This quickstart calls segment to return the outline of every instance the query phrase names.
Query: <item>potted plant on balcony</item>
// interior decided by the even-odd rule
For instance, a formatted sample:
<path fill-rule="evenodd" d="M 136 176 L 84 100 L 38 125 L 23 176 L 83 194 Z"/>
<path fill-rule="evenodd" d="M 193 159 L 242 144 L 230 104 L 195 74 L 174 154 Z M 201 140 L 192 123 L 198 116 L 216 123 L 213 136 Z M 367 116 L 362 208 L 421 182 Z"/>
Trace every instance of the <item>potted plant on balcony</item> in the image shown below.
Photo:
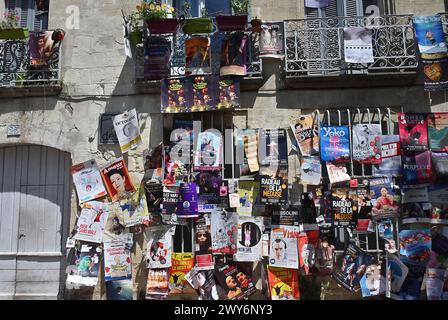
<path fill-rule="evenodd" d="M 27 28 L 23 28 L 19 27 L 19 22 L 20 16 L 15 12 L 8 12 L 4 14 L 4 18 L 0 24 L 0 39 L 24 39 L 29 37 L 29 32 Z"/>
<path fill-rule="evenodd" d="M 248 6 L 249 0 L 232 0 L 231 4 L 233 11 L 233 15 L 222 15 L 216 16 L 217 25 L 219 30 L 224 32 L 229 31 L 241 31 L 246 29 L 247 22 L 248 18 L 247 14 L 248 12 Z"/>
<path fill-rule="evenodd" d="M 173 11 L 174 13 L 174 8 L 164 4 L 161 5 L 153 2 L 147 2 L 143 1 L 140 5 L 137 6 L 137 12 L 139 12 L 141 17 L 146 23 L 147 28 L 151 34 L 159 34 L 176 33 L 178 26 L 178 20 L 172 17 Z"/>
<path fill-rule="evenodd" d="M 128 18 L 129 23 L 131 31 L 129 33 L 128 38 L 130 42 L 134 45 L 136 45 L 142 43 L 143 39 L 143 34 L 142 27 L 140 24 L 141 20 L 140 15 L 138 12 L 133 12 Z"/>
<path fill-rule="evenodd" d="M 213 29 L 213 22 L 212 18 L 206 16 L 206 10 L 202 12 L 203 17 L 199 18 L 191 18 L 190 9 L 191 11 L 191 4 L 186 0 L 183 7 L 183 16 L 188 19 L 183 20 L 182 29 L 185 34 L 194 34 L 211 33 Z"/>

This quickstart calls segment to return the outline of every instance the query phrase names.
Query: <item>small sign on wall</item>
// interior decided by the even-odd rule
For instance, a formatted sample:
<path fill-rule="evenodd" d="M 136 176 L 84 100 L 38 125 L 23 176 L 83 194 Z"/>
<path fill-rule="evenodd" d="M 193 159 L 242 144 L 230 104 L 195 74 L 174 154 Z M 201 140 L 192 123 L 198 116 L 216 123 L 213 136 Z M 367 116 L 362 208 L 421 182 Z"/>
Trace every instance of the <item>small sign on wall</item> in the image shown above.
<path fill-rule="evenodd" d="M 118 139 L 114 128 L 113 121 L 113 117 L 117 115 L 119 113 L 109 113 L 105 114 L 101 114 L 100 118 L 99 131 L 99 144 L 118 144 Z"/>
<path fill-rule="evenodd" d="M 19 137 L 21 134 L 20 125 L 8 125 L 7 130 L 7 137 Z"/>

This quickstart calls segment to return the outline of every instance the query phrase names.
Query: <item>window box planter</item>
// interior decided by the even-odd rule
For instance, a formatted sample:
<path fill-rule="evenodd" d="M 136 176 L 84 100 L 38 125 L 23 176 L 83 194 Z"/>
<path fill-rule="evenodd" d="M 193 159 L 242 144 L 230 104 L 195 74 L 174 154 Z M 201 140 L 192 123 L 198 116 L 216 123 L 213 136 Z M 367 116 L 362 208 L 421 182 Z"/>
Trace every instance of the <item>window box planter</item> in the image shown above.
<path fill-rule="evenodd" d="M 138 30 L 136 31 L 132 31 L 129 35 L 129 41 L 134 45 L 135 45 L 139 44 L 143 42 L 143 35 L 142 31 Z"/>
<path fill-rule="evenodd" d="M 246 29 L 246 26 L 248 22 L 248 18 L 247 15 L 236 15 L 232 16 L 222 15 L 220 16 L 216 16 L 216 19 L 219 32 L 220 31 L 226 32 L 227 31 L 241 31 Z"/>
<path fill-rule="evenodd" d="M 29 30 L 26 28 L 15 28 L 13 29 L 0 29 L 0 39 L 24 39 L 29 37 Z"/>
<path fill-rule="evenodd" d="M 186 19 L 184 22 L 183 28 L 183 32 L 186 34 L 196 34 L 207 33 L 211 33 L 213 29 L 213 22 L 211 18 L 197 18 L 193 19 Z"/>
<path fill-rule="evenodd" d="M 173 18 L 174 19 L 166 19 L 150 20 L 146 20 L 146 23 L 147 27 L 151 34 L 160 34 L 175 33 L 177 32 L 178 24 L 178 20 Z"/>

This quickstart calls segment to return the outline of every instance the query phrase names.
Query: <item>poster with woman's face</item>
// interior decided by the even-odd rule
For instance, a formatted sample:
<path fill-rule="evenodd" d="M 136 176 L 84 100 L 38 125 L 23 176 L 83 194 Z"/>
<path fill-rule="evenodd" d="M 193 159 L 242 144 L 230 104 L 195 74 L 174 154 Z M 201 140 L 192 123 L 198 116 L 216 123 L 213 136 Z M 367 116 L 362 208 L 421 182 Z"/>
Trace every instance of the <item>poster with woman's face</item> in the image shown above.
<path fill-rule="evenodd" d="M 122 158 L 121 158 L 104 167 L 101 171 L 102 176 L 107 189 L 108 193 L 112 200 L 114 202 L 120 199 L 124 199 L 130 197 L 136 190 L 129 175 L 126 164 Z"/>

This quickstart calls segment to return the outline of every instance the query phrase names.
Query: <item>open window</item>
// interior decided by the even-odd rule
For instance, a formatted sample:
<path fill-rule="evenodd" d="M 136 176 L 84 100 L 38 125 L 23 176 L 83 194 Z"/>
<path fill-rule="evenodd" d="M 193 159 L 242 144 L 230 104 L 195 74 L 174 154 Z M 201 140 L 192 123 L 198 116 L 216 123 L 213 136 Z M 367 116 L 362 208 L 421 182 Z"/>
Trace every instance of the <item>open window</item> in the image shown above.
<path fill-rule="evenodd" d="M 5 7 L 8 12 L 15 12 L 19 15 L 20 19 L 19 23 L 21 27 L 27 28 L 31 31 L 40 31 L 48 29 L 49 5 L 49 0 L 5 0 Z"/>

